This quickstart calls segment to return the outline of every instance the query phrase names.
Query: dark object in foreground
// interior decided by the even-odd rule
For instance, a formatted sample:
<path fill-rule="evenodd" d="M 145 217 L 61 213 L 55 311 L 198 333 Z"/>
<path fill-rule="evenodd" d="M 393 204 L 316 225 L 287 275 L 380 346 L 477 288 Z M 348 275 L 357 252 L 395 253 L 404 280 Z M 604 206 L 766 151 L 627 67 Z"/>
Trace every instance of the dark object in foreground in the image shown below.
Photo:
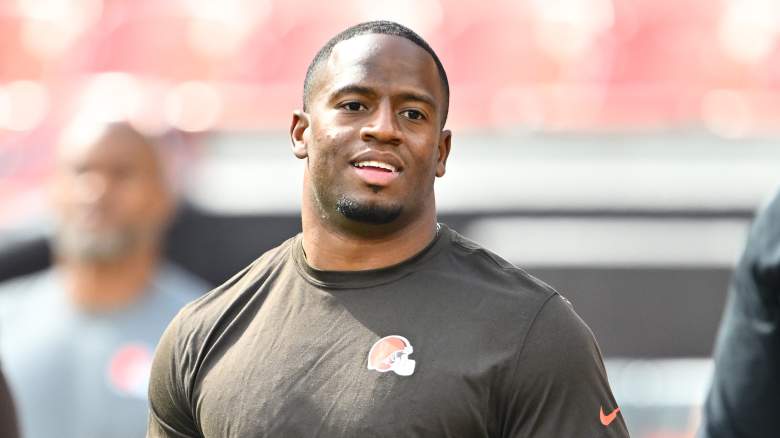
<path fill-rule="evenodd" d="M 751 230 L 746 247 L 733 277 L 726 307 L 715 348 L 715 372 L 711 389 L 706 402 L 699 438 L 722 438 L 729 437 L 764 438 L 777 437 L 780 430 L 780 417 L 776 414 L 780 401 L 780 191 L 770 204 L 757 215 Z"/>
<path fill-rule="evenodd" d="M 10 390 L 0 369 L 0 437 L 5 438 L 17 438 L 19 437 L 15 412 L 13 401 L 11 397 Z"/>

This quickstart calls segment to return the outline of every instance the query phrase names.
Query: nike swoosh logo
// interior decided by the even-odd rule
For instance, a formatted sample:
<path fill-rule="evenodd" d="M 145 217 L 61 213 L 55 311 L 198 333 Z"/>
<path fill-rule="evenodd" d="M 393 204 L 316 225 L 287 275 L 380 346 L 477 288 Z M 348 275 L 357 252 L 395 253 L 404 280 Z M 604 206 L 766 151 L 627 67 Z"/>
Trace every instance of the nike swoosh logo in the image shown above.
<path fill-rule="evenodd" d="M 600 419 L 601 423 L 605 426 L 608 426 L 613 422 L 617 415 L 620 410 L 620 408 L 619 407 L 614 409 L 609 415 L 605 415 L 604 410 L 603 412 L 603 407 L 600 407 Z"/>

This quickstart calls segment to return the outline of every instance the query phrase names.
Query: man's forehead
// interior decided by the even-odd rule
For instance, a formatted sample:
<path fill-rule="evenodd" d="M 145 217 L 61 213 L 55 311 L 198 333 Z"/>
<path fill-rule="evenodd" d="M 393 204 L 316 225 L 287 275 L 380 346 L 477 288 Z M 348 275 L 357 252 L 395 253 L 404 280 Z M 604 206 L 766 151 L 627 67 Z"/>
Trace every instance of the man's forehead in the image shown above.
<path fill-rule="evenodd" d="M 321 78 L 325 83 L 323 88 L 332 88 L 328 85 L 358 80 L 370 82 L 389 83 L 407 82 L 424 88 L 439 97 L 441 85 L 435 62 L 429 53 L 419 46 L 403 37 L 381 34 L 363 34 L 338 43 L 333 49 L 321 73 Z"/>
<path fill-rule="evenodd" d="M 424 57 L 430 58 L 430 55 L 422 48 L 405 38 L 399 36 L 373 33 L 369 33 L 356 36 L 338 43 L 333 47 L 329 61 L 333 65 L 367 62 L 376 57 L 382 57 L 389 54 L 403 53 L 407 55 L 418 55 Z"/>
<path fill-rule="evenodd" d="M 118 130 L 105 127 L 87 137 L 73 138 L 59 144 L 59 154 L 61 163 L 65 165 L 80 165 L 90 163 L 121 163 L 139 166 L 152 165 L 156 159 L 153 147 L 146 142 Z"/>

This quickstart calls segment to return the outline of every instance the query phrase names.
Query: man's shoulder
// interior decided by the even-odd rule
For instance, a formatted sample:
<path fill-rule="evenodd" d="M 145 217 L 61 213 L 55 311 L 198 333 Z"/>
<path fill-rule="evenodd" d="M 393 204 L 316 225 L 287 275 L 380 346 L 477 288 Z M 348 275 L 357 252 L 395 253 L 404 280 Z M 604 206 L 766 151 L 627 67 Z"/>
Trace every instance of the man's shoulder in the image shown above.
<path fill-rule="evenodd" d="M 55 270 L 52 268 L 30 274 L 3 282 L 0 286 L 0 338 L 4 333 L 9 334 L 13 328 L 25 326 L 36 330 L 40 325 L 33 322 L 45 320 L 51 323 L 56 320 L 62 321 L 68 310 L 69 306 Z"/>
<path fill-rule="evenodd" d="M 41 295 L 58 294 L 61 288 L 55 278 L 57 274 L 53 268 L 29 274 L 5 281 L 0 284 L 0 303 L 4 304 L 0 308 L 7 308 L 27 302 L 41 300 Z M 42 298 L 46 301 L 53 301 L 47 298 Z M 58 303 L 52 302 L 52 306 Z"/>
<path fill-rule="evenodd" d="M 478 289 L 481 293 L 494 292 L 522 298 L 533 298 L 541 303 L 558 292 L 549 285 L 532 275 L 522 268 L 517 266 L 490 250 L 451 229 L 452 255 L 454 268 L 462 272 L 463 281 L 474 281 L 491 287 Z"/>
<path fill-rule="evenodd" d="M 251 298 L 256 292 L 257 283 L 267 277 L 268 273 L 277 269 L 286 263 L 289 258 L 289 251 L 296 238 L 292 237 L 280 245 L 266 252 L 225 282 L 184 306 L 174 320 L 175 324 L 185 326 L 189 330 L 211 327 L 218 319 L 232 308 Z"/>
<path fill-rule="evenodd" d="M 454 280 L 445 287 L 458 288 L 460 297 L 452 302 L 459 303 L 466 308 L 478 308 L 480 317 L 489 314 L 489 322 L 484 325 L 492 342 L 504 346 L 505 350 L 513 353 L 507 359 L 515 362 L 528 343 L 538 350 L 536 343 L 559 342 L 557 347 L 545 351 L 559 360 L 566 354 L 564 346 L 581 349 L 581 361 L 589 361 L 598 356 L 592 333 L 576 312 L 571 302 L 546 283 L 479 244 L 453 231 L 451 235 L 452 247 L 441 268 L 447 270 L 447 277 Z M 536 353 L 530 352 L 531 358 L 523 357 L 524 367 L 540 359 Z"/>

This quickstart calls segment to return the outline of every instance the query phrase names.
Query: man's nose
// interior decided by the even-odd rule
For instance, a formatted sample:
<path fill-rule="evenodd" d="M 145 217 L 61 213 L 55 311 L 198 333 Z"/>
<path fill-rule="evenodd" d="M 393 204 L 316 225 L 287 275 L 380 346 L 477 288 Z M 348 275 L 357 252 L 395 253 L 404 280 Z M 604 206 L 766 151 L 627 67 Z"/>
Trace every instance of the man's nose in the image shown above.
<path fill-rule="evenodd" d="M 86 204 L 90 204 L 98 202 L 106 196 L 109 190 L 109 182 L 106 176 L 96 172 L 87 172 L 78 176 L 77 180 L 75 197 L 77 202 Z"/>
<path fill-rule="evenodd" d="M 401 134 L 397 116 L 392 106 L 389 102 L 384 102 L 379 105 L 370 118 L 365 126 L 361 130 L 361 139 L 366 142 L 389 143 L 387 144 L 397 145 L 401 143 Z"/>

